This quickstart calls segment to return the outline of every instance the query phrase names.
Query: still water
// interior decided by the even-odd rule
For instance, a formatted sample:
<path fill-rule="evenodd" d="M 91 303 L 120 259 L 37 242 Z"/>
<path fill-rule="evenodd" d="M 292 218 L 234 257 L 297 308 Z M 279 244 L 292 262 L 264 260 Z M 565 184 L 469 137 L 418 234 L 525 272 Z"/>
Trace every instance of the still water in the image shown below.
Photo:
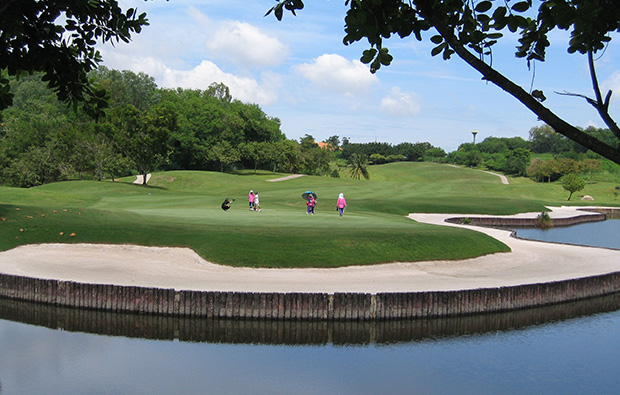
<path fill-rule="evenodd" d="M 572 244 L 620 249 L 620 219 L 609 219 L 604 221 L 587 223 L 568 227 L 555 227 L 547 229 L 532 228 L 518 229 L 516 234 L 521 238 L 551 242 L 558 242 Z"/>
<path fill-rule="evenodd" d="M 94 312 L 42 306 L 0 299 L 0 381 L 2 394 L 373 394 L 513 394 L 534 393 L 611 394 L 620 391 L 620 295 L 582 302 L 502 314 L 493 314 L 469 317 L 372 323 L 298 323 L 221 320 L 193 320 Z"/>
<path fill-rule="evenodd" d="M 353 394 L 594 394 L 620 393 L 620 294 L 597 299 L 522 311 L 466 317 L 367 323 L 288 322 L 190 319 L 86 311 L 0 299 L 0 394 Z M 618 229 L 606 232 L 618 234 Z"/>

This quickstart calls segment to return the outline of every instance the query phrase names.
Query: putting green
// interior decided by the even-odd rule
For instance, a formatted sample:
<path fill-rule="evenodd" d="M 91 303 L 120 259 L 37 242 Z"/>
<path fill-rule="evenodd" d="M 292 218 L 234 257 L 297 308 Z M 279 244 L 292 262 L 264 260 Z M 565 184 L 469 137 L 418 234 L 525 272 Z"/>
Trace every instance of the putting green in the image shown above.
<path fill-rule="evenodd" d="M 56 183 L 28 189 L 0 187 L 0 250 L 6 250 L 22 244 L 55 242 L 72 243 L 122 243 L 152 246 L 188 246 L 208 261 L 227 265 L 263 267 L 333 267 L 403 261 L 451 260 L 468 258 L 508 250 L 506 245 L 488 236 L 473 231 L 421 224 L 406 218 L 410 212 L 480 213 L 501 214 L 543 211 L 545 204 L 557 204 L 565 199 L 564 193 L 555 186 L 518 181 L 504 186 L 498 177 L 475 170 L 428 163 L 395 163 L 370 167 L 371 181 L 307 176 L 276 182 L 267 181 L 287 175 L 267 172 L 231 174 L 182 171 L 153 174 L 148 186 L 135 185 L 133 176 L 117 182 L 73 181 Z M 308 189 L 318 193 L 316 216 L 305 215 L 306 206 L 300 195 Z M 247 196 L 250 189 L 259 192 L 262 212 L 249 212 Z M 344 193 L 349 207 L 343 217 L 338 216 L 335 205 L 339 193 Z M 225 197 L 236 199 L 229 211 L 221 211 L 220 206 Z"/>

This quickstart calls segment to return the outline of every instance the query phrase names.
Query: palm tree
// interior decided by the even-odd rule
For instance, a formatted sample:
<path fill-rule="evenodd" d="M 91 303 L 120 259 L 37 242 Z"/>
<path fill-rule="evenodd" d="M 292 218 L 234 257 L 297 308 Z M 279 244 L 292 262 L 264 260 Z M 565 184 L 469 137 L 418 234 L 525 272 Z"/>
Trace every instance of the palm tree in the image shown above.
<path fill-rule="evenodd" d="M 368 164 L 368 159 L 366 155 L 360 154 L 353 154 L 349 160 L 350 174 L 353 179 L 359 180 L 363 176 L 367 180 L 369 179 Z"/>

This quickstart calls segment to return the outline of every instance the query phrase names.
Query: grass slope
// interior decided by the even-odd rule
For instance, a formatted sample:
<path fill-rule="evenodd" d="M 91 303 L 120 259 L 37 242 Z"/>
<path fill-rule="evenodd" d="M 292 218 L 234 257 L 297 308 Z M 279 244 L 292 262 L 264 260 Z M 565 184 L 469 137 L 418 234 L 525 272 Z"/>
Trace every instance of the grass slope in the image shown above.
<path fill-rule="evenodd" d="M 307 176 L 280 182 L 267 181 L 283 175 L 264 172 L 233 174 L 182 171 L 154 174 L 147 187 L 132 184 L 133 177 L 116 182 L 74 181 L 51 184 L 29 189 L 0 187 L 0 251 L 24 244 L 54 242 L 125 243 L 153 246 L 188 246 L 209 261 L 228 265 L 263 267 L 332 267 L 402 261 L 461 259 L 507 250 L 506 246 L 494 239 L 473 231 L 419 224 L 404 217 L 411 212 L 435 212 L 509 214 L 526 211 L 544 211 L 544 204 L 564 204 L 566 196 L 561 186 L 538 184 L 518 179 L 507 185 L 500 184 L 498 177 L 474 170 L 427 163 L 395 163 L 371 167 L 371 181 L 358 181 Z M 309 188 L 319 195 L 315 217 L 306 215 L 301 193 Z M 248 212 L 247 194 L 250 189 L 260 192 L 262 212 Z M 336 198 L 340 192 L 345 194 L 349 207 L 344 217 L 339 217 L 335 208 Z M 225 197 L 236 198 L 231 210 L 223 212 L 219 206 Z M 611 185 L 597 186 L 601 192 L 609 190 L 608 204 L 614 204 Z"/>

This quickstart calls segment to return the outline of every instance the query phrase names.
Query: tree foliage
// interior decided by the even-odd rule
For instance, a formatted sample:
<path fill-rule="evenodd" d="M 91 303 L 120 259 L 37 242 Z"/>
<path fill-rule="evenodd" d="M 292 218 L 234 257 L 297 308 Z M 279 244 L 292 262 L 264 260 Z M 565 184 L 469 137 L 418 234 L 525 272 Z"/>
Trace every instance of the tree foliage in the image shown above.
<path fill-rule="evenodd" d="M 297 143 L 278 145 L 286 138 L 280 129 L 280 119 L 270 117 L 256 104 L 241 102 L 230 97 L 228 88 L 222 84 L 214 84 L 206 90 L 159 89 L 152 78 L 146 74 L 100 68 L 94 73 L 109 94 L 110 109 L 96 122 L 79 111 L 71 111 L 46 87 L 39 73 L 13 80 L 14 104 L 5 111 L 6 120 L 0 124 L 0 184 L 16 186 L 31 186 L 72 178 L 91 177 L 97 179 L 161 170 L 223 170 L 224 166 L 235 168 L 263 166 L 274 171 L 287 169 L 297 172 L 303 171 L 303 159 Z M 238 151 L 243 147 L 253 147 L 253 152 L 233 155 L 213 155 L 217 144 L 229 146 Z"/>
<path fill-rule="evenodd" d="M 371 47 L 363 52 L 360 60 L 369 65 L 372 73 L 393 62 L 384 41 L 394 35 L 404 38 L 412 35 L 421 42 L 431 28 L 435 33 L 429 38 L 434 46 L 430 53 L 434 56 L 441 55 L 445 61 L 456 55 L 481 74 L 483 79 L 496 85 L 520 102 L 557 132 L 620 165 L 620 154 L 617 143 L 620 139 L 620 129 L 609 113 L 612 91 L 602 94 L 596 73 L 594 57 L 603 51 L 611 40 L 611 34 L 620 31 L 620 2 L 609 0 L 543 0 L 538 3 L 538 10 L 534 10 L 532 0 L 479 1 L 445 0 L 346 0 L 345 4 L 350 8 L 346 11 L 343 43 L 347 45 L 365 39 Z M 604 140 L 584 132 L 558 116 L 543 104 L 546 95 L 539 89 L 526 90 L 505 76 L 492 65 L 492 48 L 501 39 L 512 40 L 504 35 L 509 32 L 518 36 L 517 57 L 525 59 L 529 67 L 532 61 L 545 61 L 550 38 L 556 29 L 569 31 L 571 38 L 567 49 L 569 53 L 587 56 L 592 85 L 592 96 L 567 93 L 585 99 L 587 103 L 593 106 L 614 136 L 614 144 L 609 144 Z M 294 14 L 304 7 L 303 0 L 281 0 L 266 13 L 272 13 L 281 21 L 285 9 Z"/>
<path fill-rule="evenodd" d="M 43 72 L 43 79 L 61 101 L 70 103 L 77 108 L 78 103 L 83 103 L 85 112 L 97 117 L 106 106 L 106 95 L 105 91 L 93 85 L 87 75 L 102 61 L 100 53 L 95 48 L 96 42 L 129 42 L 133 33 L 139 33 L 144 25 L 148 25 L 145 12 L 139 15 L 134 7 L 123 11 L 116 0 L 66 0 L 62 1 L 46 0 L 4 0 L 0 6 L 0 98 L 0 112 L 12 104 L 14 95 L 11 91 L 10 80 L 6 77 Z"/>
<path fill-rule="evenodd" d="M 349 168 L 351 177 L 356 180 L 360 180 L 363 176 L 367 181 L 370 177 L 368 169 L 368 159 L 365 155 L 361 154 L 353 154 L 349 160 Z"/>
<path fill-rule="evenodd" d="M 170 132 L 176 129 L 176 119 L 175 114 L 165 107 L 156 108 L 151 114 L 144 113 L 129 105 L 119 111 L 118 117 L 112 122 L 116 124 L 114 139 L 123 154 L 134 163 L 139 174 L 143 175 L 143 185 L 147 184 L 147 174 L 157 168 L 158 164 L 167 159 L 168 148 L 167 144 Z"/>
<path fill-rule="evenodd" d="M 240 102 L 229 96 L 229 89 L 221 83 L 212 84 L 207 90 L 158 88 L 151 77 L 146 74 L 100 68 L 93 73 L 108 92 L 110 106 L 97 122 L 80 111 L 71 111 L 42 82 L 40 73 L 13 80 L 14 104 L 5 111 L 6 120 L 0 124 L 0 185 L 29 186 L 81 177 L 99 180 L 165 170 L 217 170 L 258 169 L 325 176 L 340 176 L 339 170 L 332 168 L 336 158 L 343 162 L 356 154 L 366 158 L 377 150 L 383 153 L 385 161 L 419 160 L 433 151 L 431 156 L 437 160 L 445 157 L 445 151 L 428 143 L 403 143 L 396 145 L 385 143 L 352 143 L 345 137 L 332 136 L 328 139 L 332 144 L 322 149 L 310 134 L 296 141 L 288 139 L 280 129 L 280 119 L 268 116 L 257 104 Z"/>
<path fill-rule="evenodd" d="M 585 186 L 585 181 L 575 174 L 571 173 L 572 174 L 568 174 L 561 179 L 563 189 L 564 189 L 570 193 L 568 198 L 569 202 L 574 192 L 581 191 Z"/>

